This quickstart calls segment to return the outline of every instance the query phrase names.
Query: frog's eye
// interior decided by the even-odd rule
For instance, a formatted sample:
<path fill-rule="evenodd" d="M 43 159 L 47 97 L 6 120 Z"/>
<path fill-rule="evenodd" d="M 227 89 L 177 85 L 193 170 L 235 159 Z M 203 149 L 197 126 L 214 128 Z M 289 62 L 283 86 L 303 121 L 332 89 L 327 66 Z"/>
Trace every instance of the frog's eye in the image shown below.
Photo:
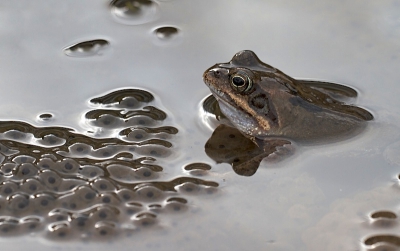
<path fill-rule="evenodd" d="M 240 93 L 246 92 L 250 90 L 252 86 L 252 82 L 251 78 L 245 73 L 243 72 L 239 72 L 233 75 L 232 75 L 230 80 L 231 86 L 234 90 Z"/>

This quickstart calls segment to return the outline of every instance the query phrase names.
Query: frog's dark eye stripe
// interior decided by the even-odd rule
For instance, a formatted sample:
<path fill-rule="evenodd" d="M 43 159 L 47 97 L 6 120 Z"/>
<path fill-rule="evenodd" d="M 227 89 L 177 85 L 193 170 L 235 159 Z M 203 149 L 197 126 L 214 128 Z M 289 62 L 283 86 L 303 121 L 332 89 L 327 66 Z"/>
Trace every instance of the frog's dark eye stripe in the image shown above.
<path fill-rule="evenodd" d="M 239 72 L 233 75 L 232 75 L 230 80 L 231 86 L 234 90 L 240 93 L 242 93 L 246 92 L 251 89 L 252 85 L 252 81 L 248 75 L 246 73 L 242 72 Z"/>

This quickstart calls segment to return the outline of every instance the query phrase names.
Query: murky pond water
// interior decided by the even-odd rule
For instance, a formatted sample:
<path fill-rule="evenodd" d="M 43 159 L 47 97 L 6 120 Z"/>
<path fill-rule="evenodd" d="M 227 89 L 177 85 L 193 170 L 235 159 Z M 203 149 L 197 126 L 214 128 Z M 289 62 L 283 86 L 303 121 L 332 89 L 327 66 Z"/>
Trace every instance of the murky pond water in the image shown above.
<path fill-rule="evenodd" d="M 399 72 L 400 58 L 400 4 L 396 1 L 302 1 L 298 2 L 272 1 L 234 2 L 230 1 L 130 0 L 100 1 L 96 0 L 59 2 L 25 1 L 2 1 L 1 8 L 0 81 L 1 85 L 0 134 L 1 185 L 0 190 L 0 240 L 2 247 L 12 250 L 24 250 L 28 244 L 31 250 L 79 249 L 205 250 L 395 250 L 400 248 L 399 222 L 400 188 Z M 264 160 L 254 175 L 247 177 L 237 175 L 229 164 L 216 164 L 207 154 L 204 147 L 216 126 L 207 120 L 201 103 L 211 93 L 202 80 L 202 73 L 214 63 L 229 61 L 236 52 L 250 48 L 265 62 L 278 68 L 294 78 L 323 80 L 347 85 L 356 89 L 359 96 L 351 102 L 372 112 L 374 118 L 362 133 L 351 139 L 324 145 L 296 146 L 293 154 L 277 159 Z"/>

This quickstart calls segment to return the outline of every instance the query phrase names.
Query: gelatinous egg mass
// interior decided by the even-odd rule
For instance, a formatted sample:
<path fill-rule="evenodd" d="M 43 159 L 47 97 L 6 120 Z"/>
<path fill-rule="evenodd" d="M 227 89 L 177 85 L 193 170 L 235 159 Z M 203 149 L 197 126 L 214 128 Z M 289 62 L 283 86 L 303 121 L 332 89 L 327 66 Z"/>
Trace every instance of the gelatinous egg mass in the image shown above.
<path fill-rule="evenodd" d="M 36 127 L 26 122 L 14 121 L 0 121 L 0 236 L 13 236 L 34 233 L 40 233 L 52 240 L 93 239 L 97 240 L 119 236 L 129 235 L 143 228 L 148 228 L 162 222 L 162 215 L 172 213 L 182 213 L 187 211 L 191 195 L 214 193 L 218 183 L 187 175 L 169 180 L 162 179 L 164 167 L 157 163 L 160 158 L 167 159 L 174 152 L 173 145 L 169 140 L 179 131 L 175 127 L 163 124 L 167 114 L 159 108 L 150 105 L 154 98 L 148 91 L 134 89 L 125 89 L 111 92 L 90 100 L 92 110 L 86 113 L 84 124 L 95 127 L 96 137 L 81 134 L 70 128 L 64 127 Z M 201 169 L 208 170 L 212 167 L 202 163 L 187 164 L 187 170 Z M 51 114 L 42 114 L 39 118 L 52 118 Z"/>
<path fill-rule="evenodd" d="M 158 16 L 159 12 L 158 4 L 156 2 L 149 0 L 115 0 L 110 3 L 111 8 L 111 12 L 116 21 L 123 24 L 130 25 L 136 25 L 150 22 L 156 20 Z"/>
<path fill-rule="evenodd" d="M 85 41 L 69 46 L 68 47 L 64 49 L 64 53 L 68 56 L 73 57 L 86 57 L 98 55 L 102 55 L 108 48 L 109 46 L 109 42 L 105 40 L 101 39 L 97 39 L 95 40 Z"/>

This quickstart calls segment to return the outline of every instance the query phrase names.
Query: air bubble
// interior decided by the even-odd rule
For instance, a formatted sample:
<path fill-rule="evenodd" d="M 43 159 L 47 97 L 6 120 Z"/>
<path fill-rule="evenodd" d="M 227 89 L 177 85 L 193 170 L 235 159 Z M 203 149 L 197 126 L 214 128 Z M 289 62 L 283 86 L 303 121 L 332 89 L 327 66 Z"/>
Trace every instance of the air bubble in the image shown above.
<path fill-rule="evenodd" d="M 49 113 L 43 113 L 42 115 L 41 113 L 38 117 L 38 120 L 43 121 L 48 121 L 52 119 L 53 117 L 53 115 Z"/>
<path fill-rule="evenodd" d="M 122 24 L 131 25 L 137 25 L 147 23 L 153 21 L 157 19 L 159 15 L 159 8 L 157 3 L 153 1 L 149 0 L 115 0 L 111 2 L 111 12 L 116 21 Z"/>
<path fill-rule="evenodd" d="M 394 213 L 390 211 L 379 211 L 375 212 L 371 214 L 371 218 L 376 219 L 382 218 L 389 219 L 396 219 L 397 217 L 398 216 Z"/>
<path fill-rule="evenodd" d="M 155 44 L 161 46 L 175 46 L 180 44 L 183 40 L 183 36 L 181 30 L 176 27 L 170 26 L 162 26 L 164 27 L 159 27 L 153 30 L 154 35 L 154 39 L 152 39 L 154 43 Z"/>
<path fill-rule="evenodd" d="M 103 39 L 98 39 L 94 40 L 86 41 L 69 46 L 68 47 L 64 49 L 64 53 L 68 56 L 73 57 L 86 57 L 98 55 L 103 55 L 105 52 L 109 47 L 109 42 Z"/>

